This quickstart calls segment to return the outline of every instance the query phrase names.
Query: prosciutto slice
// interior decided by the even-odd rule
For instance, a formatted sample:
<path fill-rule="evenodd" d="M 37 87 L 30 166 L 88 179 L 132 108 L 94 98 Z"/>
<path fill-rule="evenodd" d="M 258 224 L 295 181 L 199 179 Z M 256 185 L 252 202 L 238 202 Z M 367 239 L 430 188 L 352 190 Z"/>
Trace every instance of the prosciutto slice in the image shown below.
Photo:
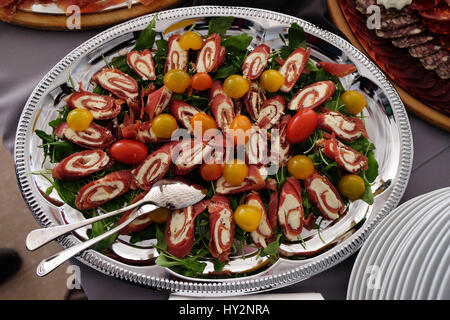
<path fill-rule="evenodd" d="M 157 115 L 163 112 L 163 111 L 168 105 L 172 96 L 172 92 L 166 87 L 164 86 L 154 91 L 148 96 L 147 101 L 145 108 L 145 112 L 149 115 L 151 121 Z"/>
<path fill-rule="evenodd" d="M 306 51 L 302 48 L 298 48 L 290 54 L 278 71 L 283 75 L 285 81 L 283 86 L 280 89 L 281 91 L 286 93 L 291 91 L 293 87 L 302 73 L 306 66 L 309 58 L 311 49 L 310 48 Z"/>
<path fill-rule="evenodd" d="M 304 181 L 305 185 L 309 198 L 319 209 L 326 219 L 331 220 L 336 220 L 343 211 L 345 206 L 338 192 L 329 180 L 325 176 L 315 172 L 309 177 Z"/>
<path fill-rule="evenodd" d="M 149 190 L 155 182 L 159 180 L 166 174 L 169 169 L 171 162 L 171 150 L 174 143 L 167 143 L 158 149 L 153 152 L 148 156 L 143 161 L 139 166 L 132 171 L 134 184 L 144 190 Z"/>
<path fill-rule="evenodd" d="M 302 223 L 304 215 L 301 193 L 301 188 L 298 180 L 293 177 L 288 177 L 280 192 L 278 212 L 278 221 L 283 233 L 288 241 L 296 241 L 301 233 L 302 229 Z"/>
<path fill-rule="evenodd" d="M 229 199 L 225 196 L 218 195 L 214 195 L 211 199 L 208 207 L 209 215 L 210 232 L 211 236 L 209 246 L 210 252 L 212 256 L 218 258 L 219 261 L 223 261 L 227 260 L 230 253 L 233 242 L 235 230 L 235 224 Z"/>
<path fill-rule="evenodd" d="M 256 123 L 260 128 L 268 130 L 278 123 L 281 117 L 284 113 L 285 105 L 286 105 L 285 100 L 282 96 L 278 95 L 266 100 L 262 103 Z"/>
<path fill-rule="evenodd" d="M 333 134 L 332 139 L 324 139 L 321 143 L 323 147 L 324 154 L 331 159 L 334 159 L 340 168 L 342 168 L 347 171 L 355 174 L 368 169 L 368 158 L 351 148 L 345 145 L 336 139 Z"/>
<path fill-rule="evenodd" d="M 135 79 L 128 75 L 117 69 L 111 68 L 104 68 L 97 73 L 91 78 L 99 85 L 113 94 L 119 98 L 123 99 L 128 102 L 130 100 L 135 100 L 138 96 L 139 92 L 139 88 L 137 83 Z"/>
<path fill-rule="evenodd" d="M 75 180 L 89 175 L 93 173 L 110 167 L 113 163 L 107 153 L 99 149 L 94 150 L 88 150 L 75 153 L 67 157 L 60 162 L 58 164 L 52 171 L 52 177 L 56 179 L 65 180 Z"/>
<path fill-rule="evenodd" d="M 255 191 L 263 189 L 265 186 L 265 180 L 266 176 L 262 169 L 261 172 L 256 165 L 248 165 L 248 175 L 242 184 L 238 186 L 233 186 L 228 184 L 222 176 L 215 182 L 215 189 L 217 194 L 234 194 L 252 190 Z"/>
<path fill-rule="evenodd" d="M 74 109 L 77 108 L 86 109 L 90 111 L 94 119 L 101 120 L 113 119 L 115 117 L 121 112 L 121 105 L 125 102 L 120 99 L 114 99 L 113 97 L 95 94 L 95 93 L 84 91 L 76 92 L 71 94 L 66 98 L 66 102 L 69 107 Z"/>
<path fill-rule="evenodd" d="M 132 174 L 127 170 L 122 170 L 108 174 L 102 178 L 87 184 L 81 188 L 78 192 L 75 203 L 77 208 L 80 210 L 86 210 L 95 208 L 125 193 L 129 191 L 132 180 Z"/>
<path fill-rule="evenodd" d="M 175 143 L 172 148 L 172 160 L 174 164 L 173 170 L 174 174 L 179 175 L 185 175 L 189 173 L 202 163 L 202 161 L 205 155 L 211 152 L 212 147 L 198 139 L 185 139 Z"/>
<path fill-rule="evenodd" d="M 250 234 L 255 245 L 260 248 L 264 248 L 267 246 L 268 242 L 273 236 L 273 230 L 270 224 L 266 209 L 264 204 L 260 196 L 255 193 L 251 193 L 246 200 L 246 204 L 254 206 L 259 208 L 262 213 L 262 217 L 259 224 L 257 229 Z"/>
<path fill-rule="evenodd" d="M 215 71 L 218 69 L 220 63 L 224 60 L 223 58 L 224 50 L 221 46 L 221 38 L 219 34 L 214 33 L 209 36 L 204 42 L 198 54 L 197 59 L 196 66 L 197 72 L 205 72 L 207 73 Z"/>
<path fill-rule="evenodd" d="M 254 80 L 258 78 L 264 70 L 267 65 L 268 60 L 270 55 L 270 47 L 264 44 L 260 44 L 248 55 L 244 61 L 242 69 L 243 69 L 243 77 L 249 80 Z"/>
<path fill-rule="evenodd" d="M 137 126 L 135 134 L 134 139 L 141 142 L 149 144 L 156 143 L 166 142 L 170 140 L 166 139 L 158 138 L 154 132 L 153 133 L 152 126 L 151 127 L 152 122 L 151 121 L 148 121 L 141 123 Z M 124 138 L 131 139 L 133 139 L 133 137 L 126 137 L 124 134 Z"/>
<path fill-rule="evenodd" d="M 189 254 L 192 248 L 194 241 L 194 225 L 196 216 L 201 212 L 195 212 L 193 205 L 182 209 L 172 211 L 166 224 L 165 236 L 167 244 L 167 249 L 169 253 L 179 258 L 183 258 Z"/>
<path fill-rule="evenodd" d="M 246 109 L 252 120 L 256 121 L 258 119 L 261 107 L 261 106 L 266 99 L 266 97 L 263 90 L 259 88 L 258 84 L 255 82 L 251 82 L 249 91 L 245 94 L 243 98 Z"/>
<path fill-rule="evenodd" d="M 111 132 L 107 129 L 93 122 L 90 124 L 89 128 L 83 131 L 76 131 L 71 129 L 66 122 L 65 122 L 58 125 L 55 130 L 56 135 L 60 138 L 69 140 L 71 142 L 81 146 L 88 149 L 104 149 L 110 145 L 115 140 Z"/>
<path fill-rule="evenodd" d="M 180 47 L 179 40 L 181 36 L 178 34 L 174 34 L 169 38 L 168 45 L 168 53 L 165 66 L 164 72 L 166 73 L 171 70 L 176 69 L 187 71 L 188 54 L 188 51 L 184 50 Z"/>
<path fill-rule="evenodd" d="M 149 49 L 145 49 L 145 50 L 141 52 L 137 51 L 132 51 L 128 53 L 127 58 L 127 64 L 144 80 L 156 80 L 155 68 L 154 64 L 153 57 Z"/>
<path fill-rule="evenodd" d="M 352 141 L 357 139 L 363 136 L 368 138 L 368 136 L 364 124 L 361 119 L 354 117 L 347 117 L 342 114 L 338 112 L 330 111 L 318 114 L 318 128 L 328 132 L 333 133 L 339 138 L 344 141 Z"/>
<path fill-rule="evenodd" d="M 314 83 L 304 88 L 297 92 L 290 102 L 288 106 L 289 110 L 299 110 L 305 108 L 315 108 L 323 103 L 333 95 L 336 89 L 335 84 L 331 81 L 327 80 Z"/>
<path fill-rule="evenodd" d="M 203 111 L 181 100 L 172 100 L 170 103 L 170 112 L 176 119 L 179 123 L 187 129 L 191 135 L 194 131 L 194 130 L 191 124 L 191 120 L 194 115 Z"/>

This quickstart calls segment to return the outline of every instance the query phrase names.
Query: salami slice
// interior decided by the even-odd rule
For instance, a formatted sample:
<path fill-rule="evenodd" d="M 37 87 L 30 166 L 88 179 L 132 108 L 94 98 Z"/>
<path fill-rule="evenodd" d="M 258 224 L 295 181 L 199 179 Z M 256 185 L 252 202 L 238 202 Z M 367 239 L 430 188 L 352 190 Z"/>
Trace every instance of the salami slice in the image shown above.
<path fill-rule="evenodd" d="M 137 51 L 132 51 L 128 53 L 127 58 L 127 64 L 144 80 L 156 80 L 155 68 L 154 64 L 153 57 L 149 49 L 145 49 L 145 50 L 141 52 Z"/>
<path fill-rule="evenodd" d="M 93 122 L 90 124 L 89 128 L 83 131 L 76 131 L 71 129 L 65 121 L 56 127 L 55 132 L 57 136 L 63 139 L 65 138 L 71 142 L 81 146 L 88 149 L 104 149 L 110 145 L 115 140 L 111 132 L 107 129 Z"/>
<path fill-rule="evenodd" d="M 338 112 L 331 111 L 327 111 L 318 115 L 318 128 L 334 134 L 339 138 L 345 141 L 352 141 L 357 139 L 362 136 L 367 137 L 367 133 L 364 125 L 361 119 L 353 117 L 347 117 Z"/>
<path fill-rule="evenodd" d="M 163 112 L 169 103 L 172 96 L 172 92 L 166 87 L 164 86 L 159 89 L 151 93 L 148 97 L 147 102 L 145 108 L 145 112 L 149 115 L 150 121 L 157 115 Z"/>
<path fill-rule="evenodd" d="M 420 60 L 425 69 L 430 70 L 436 70 L 439 65 L 443 63 L 447 63 L 449 62 L 450 54 L 447 50 L 440 50 L 434 54 L 423 58 L 421 59 Z"/>
<path fill-rule="evenodd" d="M 436 72 L 440 78 L 445 80 L 450 78 L 450 65 L 447 61 L 447 63 L 444 63 L 440 64 L 436 70 Z"/>
<path fill-rule="evenodd" d="M 425 31 L 427 29 L 426 28 L 423 24 L 419 22 L 420 23 L 415 23 L 407 26 L 403 28 L 387 31 L 377 30 L 375 30 L 375 32 L 378 37 L 385 38 L 398 38 L 407 36 L 411 36 L 419 34 Z"/>
<path fill-rule="evenodd" d="M 188 51 L 184 50 L 180 47 L 179 40 L 181 36 L 178 34 L 174 34 L 169 38 L 168 45 L 168 52 L 164 72 L 166 73 L 171 70 L 176 69 L 187 71 L 188 55 Z"/>
<path fill-rule="evenodd" d="M 298 48 L 290 54 L 278 71 L 283 75 L 285 81 L 284 84 L 280 89 L 281 91 L 286 93 L 291 91 L 293 87 L 302 73 L 306 66 L 309 58 L 311 49 L 309 47 L 306 51 L 302 48 Z"/>
<path fill-rule="evenodd" d="M 220 177 L 215 183 L 215 189 L 217 194 L 234 194 L 252 190 L 256 191 L 265 188 L 265 180 L 266 176 L 254 165 L 248 165 L 248 175 L 242 184 L 238 186 L 233 186 L 227 183 L 223 177 Z"/>
<path fill-rule="evenodd" d="M 252 193 L 247 196 L 246 203 L 248 205 L 254 206 L 260 209 L 262 213 L 261 219 L 257 229 L 250 234 L 253 241 L 257 247 L 261 248 L 265 248 L 267 245 L 269 240 L 273 237 L 273 233 L 274 233 L 269 220 L 265 206 L 260 196 L 256 193 Z"/>
<path fill-rule="evenodd" d="M 52 171 L 52 177 L 56 179 L 65 180 L 75 180 L 89 175 L 98 171 L 103 170 L 111 166 L 113 162 L 110 158 L 107 153 L 99 149 L 88 150 L 75 153 L 67 157 L 60 162 L 58 164 Z"/>
<path fill-rule="evenodd" d="M 223 261 L 228 260 L 229 255 L 231 252 L 235 230 L 235 224 L 229 199 L 225 196 L 218 195 L 214 195 L 211 199 L 208 207 L 209 215 L 210 232 L 211 236 L 209 246 L 210 252 L 213 257 L 218 258 L 219 261 Z"/>
<path fill-rule="evenodd" d="M 357 174 L 361 171 L 368 170 L 368 158 L 360 153 L 336 140 L 333 133 L 332 139 L 326 139 L 320 143 L 324 146 L 323 150 L 325 155 L 331 159 L 335 160 L 339 167 L 351 173 Z"/>
<path fill-rule="evenodd" d="M 106 175 L 102 178 L 87 184 L 79 190 L 76 199 L 76 207 L 80 210 L 86 210 L 95 208 L 125 193 L 129 191 L 132 180 L 132 174 L 127 170 L 123 170 L 119 171 L 116 171 Z"/>
<path fill-rule="evenodd" d="M 167 143 L 158 149 L 153 152 L 143 160 L 141 164 L 135 169 L 132 172 L 134 179 L 134 184 L 144 190 L 148 190 L 152 187 L 154 183 L 161 179 L 168 172 L 171 162 L 171 151 L 173 143 Z"/>
<path fill-rule="evenodd" d="M 333 95 L 336 89 L 334 82 L 327 80 L 314 83 L 298 91 L 289 103 L 288 108 L 291 110 L 299 110 L 305 108 L 315 108 L 323 103 Z"/>
<path fill-rule="evenodd" d="M 194 130 L 191 124 L 191 120 L 194 115 L 201 112 L 201 110 L 181 100 L 177 100 L 173 99 L 170 103 L 170 112 L 177 120 L 180 124 L 188 130 L 188 132 L 192 134 Z"/>
<path fill-rule="evenodd" d="M 270 55 L 270 47 L 264 44 L 260 44 L 245 58 L 242 69 L 243 69 L 243 77 L 249 80 L 254 80 L 258 78 L 264 70 L 267 65 L 268 60 Z"/>
<path fill-rule="evenodd" d="M 414 23 L 416 23 L 420 21 L 420 17 L 417 13 L 413 11 L 409 11 L 405 12 L 402 10 L 398 14 L 391 16 L 393 15 L 382 15 L 381 20 L 381 26 L 382 30 L 393 30 L 403 28 Z"/>
<path fill-rule="evenodd" d="M 303 204 L 301 194 L 301 188 L 298 180 L 293 177 L 288 177 L 281 190 L 280 195 L 278 211 L 278 221 L 283 233 L 288 241 L 296 241 L 301 233 L 302 229 L 302 222 L 304 214 Z"/>
<path fill-rule="evenodd" d="M 316 172 L 305 180 L 305 185 L 309 198 L 319 209 L 326 219 L 331 220 L 336 220 L 343 211 L 345 206 L 339 194 L 335 188 L 332 184 L 326 177 Z"/>
<path fill-rule="evenodd" d="M 92 79 L 102 87 L 110 92 L 119 98 L 123 99 L 128 102 L 130 100 L 135 100 L 138 96 L 139 92 L 139 88 L 137 82 L 130 76 L 117 69 L 111 68 L 104 68 L 92 76 Z"/>
<path fill-rule="evenodd" d="M 437 21 L 439 22 L 450 21 L 450 6 L 442 0 L 438 5 L 434 7 L 427 10 L 423 10 L 419 11 L 420 16 L 421 16 L 426 19 Z"/>
<path fill-rule="evenodd" d="M 69 95 L 66 99 L 67 105 L 71 108 L 77 108 L 86 109 L 90 111 L 94 119 L 100 120 L 104 120 L 111 119 L 117 116 L 121 111 L 121 105 L 125 102 L 119 99 L 115 99 L 109 96 L 100 95 L 93 93 L 85 91 L 81 91 L 79 92 L 75 92 Z"/>
<path fill-rule="evenodd" d="M 392 39 L 392 43 L 395 47 L 402 48 L 407 48 L 423 44 L 430 42 L 434 38 L 432 35 L 428 34 L 419 34 L 419 35 L 403 37 Z"/>
<path fill-rule="evenodd" d="M 211 34 L 204 42 L 198 54 L 196 65 L 197 72 L 204 72 L 208 73 L 211 72 L 216 71 L 223 58 L 221 58 L 221 53 L 223 53 L 221 46 L 221 39 L 220 35 L 216 34 Z"/>
<path fill-rule="evenodd" d="M 422 58 L 433 54 L 442 49 L 442 47 L 439 43 L 435 42 L 429 42 L 416 46 L 410 47 L 409 50 L 410 55 L 416 58 Z"/>
<path fill-rule="evenodd" d="M 183 258 L 189 254 L 192 249 L 194 241 L 194 225 L 196 216 L 201 212 L 195 212 L 193 205 L 182 209 L 172 211 L 166 224 L 165 236 L 167 244 L 167 251 L 176 257 Z"/>
<path fill-rule="evenodd" d="M 260 128 L 268 130 L 272 128 L 276 124 L 277 124 L 284 113 L 286 103 L 284 98 L 280 95 L 278 95 L 266 100 L 262 103 L 260 108 L 258 117 L 256 123 Z"/>
<path fill-rule="evenodd" d="M 266 100 L 266 97 L 263 90 L 259 88 L 257 82 L 251 82 L 250 88 L 248 92 L 245 94 L 243 98 L 246 109 L 252 120 L 256 121 L 259 117 L 259 114 L 262 103 Z"/>

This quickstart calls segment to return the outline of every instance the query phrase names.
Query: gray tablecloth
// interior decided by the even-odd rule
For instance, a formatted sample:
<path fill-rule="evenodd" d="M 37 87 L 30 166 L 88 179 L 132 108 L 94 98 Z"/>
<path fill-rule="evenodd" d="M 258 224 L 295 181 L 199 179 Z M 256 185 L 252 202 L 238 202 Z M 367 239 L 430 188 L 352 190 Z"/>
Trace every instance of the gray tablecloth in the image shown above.
<path fill-rule="evenodd" d="M 41 31 L 22 28 L 0 22 L 0 42 L 2 47 L 0 51 L 0 134 L 6 147 L 12 152 L 14 147 L 14 140 L 17 124 L 24 105 L 35 86 L 56 63 L 77 46 L 98 33 L 100 31 L 76 32 L 69 33 Z M 448 186 L 450 179 L 450 171 L 448 167 L 450 160 L 450 134 L 434 127 L 410 114 L 410 119 L 414 141 L 414 161 L 413 170 L 408 187 L 403 197 L 402 202 L 429 191 Z M 168 295 L 150 289 L 137 286 L 105 275 L 86 267 L 73 259 L 72 263 L 80 265 L 82 285 L 89 299 L 166 299 Z M 333 268 L 302 282 L 276 291 L 281 292 L 319 292 L 327 299 L 345 299 L 348 282 L 356 254 L 351 257 Z"/>

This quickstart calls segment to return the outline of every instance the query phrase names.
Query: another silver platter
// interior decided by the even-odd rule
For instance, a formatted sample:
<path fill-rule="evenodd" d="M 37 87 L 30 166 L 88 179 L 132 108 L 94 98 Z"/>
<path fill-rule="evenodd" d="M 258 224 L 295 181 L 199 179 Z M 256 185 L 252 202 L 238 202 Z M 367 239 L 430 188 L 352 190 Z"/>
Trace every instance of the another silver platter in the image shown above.
<path fill-rule="evenodd" d="M 177 9 L 159 12 L 156 27 L 159 37 L 168 38 L 171 33 L 183 31 L 179 29 L 166 33 L 162 33 L 171 25 L 182 20 L 195 19 L 196 30 L 206 33 L 209 19 L 219 16 L 234 16 L 235 20 L 229 34 L 247 33 L 253 37 L 252 48 L 265 41 L 273 50 L 283 45 L 278 34 L 285 34 L 290 24 L 295 21 L 306 30 L 308 44 L 312 49 L 311 58 L 316 61 L 332 61 L 355 64 L 359 71 L 342 79 L 345 89 L 356 89 L 364 94 L 368 102 L 368 107 L 364 112 L 368 135 L 376 147 L 375 156 L 379 164 L 379 176 L 371 188 L 376 195 L 374 204 L 370 206 L 361 201 L 355 201 L 349 207 L 344 217 L 335 223 L 324 225 L 320 236 L 315 231 L 302 235 L 306 249 L 300 244 L 281 245 L 284 255 L 296 257 L 281 258 L 273 264 L 250 253 L 247 259 L 233 258 L 228 268 L 236 272 L 238 277 L 218 279 L 207 277 L 212 265 L 209 261 L 205 273 L 206 279 L 187 278 L 152 263 L 158 253 L 151 247 L 152 240 L 130 245 L 127 237 L 119 238 L 112 247 L 112 254 L 108 256 L 92 250 L 85 251 L 77 259 L 89 266 L 104 273 L 136 283 L 191 296 L 224 296 L 244 294 L 274 289 L 304 280 L 339 263 L 357 250 L 373 229 L 398 203 L 406 187 L 411 170 L 413 150 L 412 137 L 406 111 L 396 91 L 377 67 L 365 56 L 346 41 L 301 19 L 265 10 L 235 7 L 220 7 L 203 6 Z M 83 218 L 81 214 L 67 205 L 55 206 L 55 200 L 60 200 L 55 191 L 48 198 L 42 195 L 50 184 L 42 177 L 31 173 L 51 166 L 44 161 L 39 139 L 33 132 L 38 129 L 50 132 L 48 122 L 57 117 L 57 111 L 63 104 L 61 100 L 70 75 L 76 83 L 81 82 L 84 89 L 93 89 L 89 82 L 92 74 L 105 65 L 102 55 L 107 59 L 126 53 L 133 45 L 139 33 L 152 19 L 154 15 L 147 15 L 116 26 L 103 32 L 84 43 L 70 53 L 49 72 L 34 90 L 26 104 L 20 120 L 16 136 L 15 159 L 18 182 L 24 198 L 37 221 L 44 227 L 66 223 Z M 86 235 L 86 230 L 82 230 L 57 240 L 61 246 L 68 247 L 80 242 Z"/>

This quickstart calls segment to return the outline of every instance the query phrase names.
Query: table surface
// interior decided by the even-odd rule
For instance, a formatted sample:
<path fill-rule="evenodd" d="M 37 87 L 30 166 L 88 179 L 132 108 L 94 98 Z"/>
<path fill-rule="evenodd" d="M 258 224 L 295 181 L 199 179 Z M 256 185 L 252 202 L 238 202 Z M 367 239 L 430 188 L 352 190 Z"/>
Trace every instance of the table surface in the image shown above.
<path fill-rule="evenodd" d="M 0 22 L 0 42 L 2 46 L 0 54 L 0 134 L 7 149 L 13 153 L 15 133 L 18 121 L 24 105 L 35 86 L 55 64 L 72 50 L 85 41 L 97 34 L 100 30 L 68 33 L 43 31 L 22 28 Z M 450 134 L 432 126 L 413 115 L 409 115 L 414 143 L 414 160 L 412 172 L 408 186 L 402 199 L 401 203 L 426 192 L 449 186 L 450 174 L 448 167 L 450 160 Z M 81 279 L 82 285 L 89 299 L 167 299 L 168 294 L 142 287 L 104 275 L 88 267 L 73 259 L 71 263 L 79 265 L 81 269 Z M 299 283 L 273 291 L 282 293 L 305 292 L 319 292 L 327 299 L 345 299 L 348 282 L 357 253 L 334 267 L 330 269 Z M 313 15 L 306 15 L 307 20 L 314 19 Z"/>

